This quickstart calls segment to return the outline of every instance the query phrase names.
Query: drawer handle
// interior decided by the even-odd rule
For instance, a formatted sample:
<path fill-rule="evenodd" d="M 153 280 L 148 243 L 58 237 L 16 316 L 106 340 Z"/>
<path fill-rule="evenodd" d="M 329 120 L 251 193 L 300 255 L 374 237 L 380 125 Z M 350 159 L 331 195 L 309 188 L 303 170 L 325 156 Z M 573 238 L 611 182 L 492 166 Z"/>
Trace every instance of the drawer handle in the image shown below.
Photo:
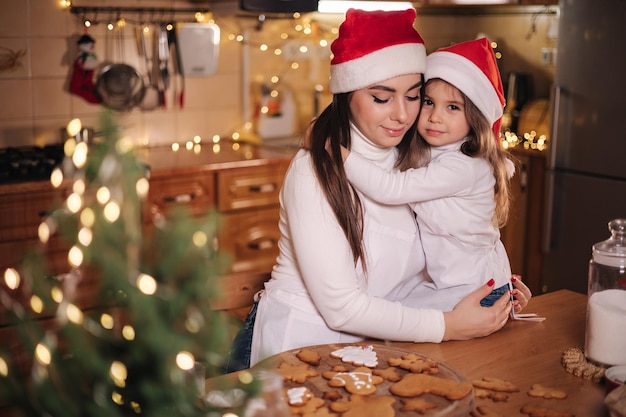
<path fill-rule="evenodd" d="M 274 192 L 277 188 L 276 184 L 272 183 L 268 184 L 266 184 L 250 186 L 249 189 L 250 192 L 263 193 L 265 193 Z"/>
<path fill-rule="evenodd" d="M 193 192 L 189 194 L 181 194 L 174 196 L 167 196 L 163 198 L 164 201 L 169 203 L 173 202 L 178 203 L 186 203 L 191 201 L 196 198 L 196 196 Z"/>
<path fill-rule="evenodd" d="M 270 249 L 274 247 L 276 243 L 274 239 L 268 239 L 259 241 L 255 242 L 252 242 L 248 244 L 249 249 L 256 250 L 266 250 Z"/>

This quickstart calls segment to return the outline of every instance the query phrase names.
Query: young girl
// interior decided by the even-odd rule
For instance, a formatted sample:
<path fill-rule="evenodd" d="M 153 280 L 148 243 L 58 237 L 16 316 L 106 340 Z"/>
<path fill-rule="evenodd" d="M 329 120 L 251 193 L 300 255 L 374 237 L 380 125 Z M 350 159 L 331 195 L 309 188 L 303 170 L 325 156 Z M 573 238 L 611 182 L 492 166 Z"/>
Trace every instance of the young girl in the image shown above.
<path fill-rule="evenodd" d="M 508 257 L 500 238 L 499 228 L 506 222 L 509 206 L 509 179 L 515 169 L 500 145 L 499 132 L 504 103 L 503 90 L 494 54 L 488 40 L 483 38 L 441 49 L 428 56 L 427 63 L 425 95 L 417 126 L 419 135 L 411 159 L 403 163 L 419 167 L 402 172 L 389 172 L 374 165 L 357 155 L 349 155 L 344 164 L 349 180 L 357 189 L 380 203 L 389 204 L 411 203 L 419 224 L 421 238 L 426 257 L 426 267 L 431 281 L 419 289 L 424 301 L 423 306 L 450 311 L 460 299 L 492 278 L 497 282 L 493 294 L 482 300 L 481 305 L 490 305 L 506 291 L 511 275 Z M 343 149 L 344 157 L 350 153 Z"/>

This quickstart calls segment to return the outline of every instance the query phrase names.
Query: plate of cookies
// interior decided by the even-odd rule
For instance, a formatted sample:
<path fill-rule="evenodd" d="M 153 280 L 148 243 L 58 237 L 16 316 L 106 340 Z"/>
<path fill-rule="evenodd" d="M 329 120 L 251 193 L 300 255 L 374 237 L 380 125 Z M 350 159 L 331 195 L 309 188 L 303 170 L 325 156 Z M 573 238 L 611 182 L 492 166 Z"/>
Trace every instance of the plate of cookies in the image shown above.
<path fill-rule="evenodd" d="M 378 417 L 409 416 L 468 416 L 474 404 L 473 387 L 469 380 L 460 373 L 443 362 L 427 357 L 416 352 L 394 349 L 381 344 L 327 344 L 296 349 L 278 354 L 256 365 L 256 369 L 274 370 L 282 376 L 285 398 L 293 415 L 338 417 L 374 415 Z"/>

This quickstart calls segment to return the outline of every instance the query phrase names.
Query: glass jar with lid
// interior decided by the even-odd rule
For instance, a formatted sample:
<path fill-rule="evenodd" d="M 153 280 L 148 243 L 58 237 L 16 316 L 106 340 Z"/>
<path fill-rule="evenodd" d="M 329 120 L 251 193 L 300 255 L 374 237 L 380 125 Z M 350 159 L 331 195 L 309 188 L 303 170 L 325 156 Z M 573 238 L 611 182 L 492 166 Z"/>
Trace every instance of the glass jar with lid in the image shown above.
<path fill-rule="evenodd" d="M 592 258 L 589 264 L 587 315 L 585 349 L 585 353 L 588 359 L 598 364 L 606 366 L 619 365 L 626 365 L 626 219 L 614 219 L 607 224 L 611 235 L 609 239 L 595 244 L 592 248 Z"/>

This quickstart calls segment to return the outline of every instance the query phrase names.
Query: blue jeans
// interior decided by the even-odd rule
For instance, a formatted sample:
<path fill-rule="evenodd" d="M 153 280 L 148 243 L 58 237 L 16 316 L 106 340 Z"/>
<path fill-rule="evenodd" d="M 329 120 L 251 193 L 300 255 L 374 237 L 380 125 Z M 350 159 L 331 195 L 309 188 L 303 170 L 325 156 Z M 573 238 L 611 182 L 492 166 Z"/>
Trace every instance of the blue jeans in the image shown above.
<path fill-rule="evenodd" d="M 494 303 L 496 301 L 509 290 L 508 284 L 506 284 L 502 286 L 493 290 L 489 295 L 485 297 L 480 301 L 480 305 L 486 307 L 492 306 Z"/>
<path fill-rule="evenodd" d="M 224 368 L 224 373 L 229 373 L 249 368 L 250 366 L 252 339 L 258 304 L 258 301 L 255 301 L 252 308 L 246 318 L 242 327 L 237 334 L 232 344 L 227 362 Z"/>

